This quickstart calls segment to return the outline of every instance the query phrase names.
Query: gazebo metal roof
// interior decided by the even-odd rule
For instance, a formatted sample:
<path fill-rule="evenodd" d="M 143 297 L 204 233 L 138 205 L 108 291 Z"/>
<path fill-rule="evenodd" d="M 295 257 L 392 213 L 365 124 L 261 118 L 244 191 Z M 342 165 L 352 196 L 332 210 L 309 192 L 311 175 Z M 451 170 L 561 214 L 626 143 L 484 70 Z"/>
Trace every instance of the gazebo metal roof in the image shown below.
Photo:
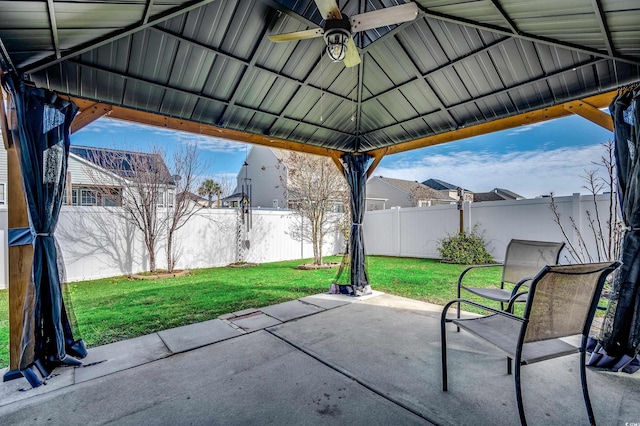
<path fill-rule="evenodd" d="M 334 156 L 350 152 L 390 153 L 473 135 L 473 130 L 456 137 L 449 134 L 532 112 L 578 100 L 591 99 L 590 106 L 603 107 L 612 99 L 595 96 L 640 80 L 640 3 L 634 0 L 420 0 L 418 19 L 400 25 L 369 30 L 354 36 L 363 62 L 353 69 L 327 59 L 322 38 L 275 44 L 266 37 L 270 34 L 297 31 L 320 25 L 322 21 L 313 0 L 239 0 L 219 1 L 133 0 L 49 1 L 0 1 L 0 35 L 3 70 L 26 75 L 37 85 L 74 97 L 85 111 L 99 115 L 109 111 L 116 117 L 263 144 L 304 150 Z M 403 3 L 397 0 L 338 1 L 342 13 L 352 15 Z M 495 130 L 513 123 L 490 127 Z"/>

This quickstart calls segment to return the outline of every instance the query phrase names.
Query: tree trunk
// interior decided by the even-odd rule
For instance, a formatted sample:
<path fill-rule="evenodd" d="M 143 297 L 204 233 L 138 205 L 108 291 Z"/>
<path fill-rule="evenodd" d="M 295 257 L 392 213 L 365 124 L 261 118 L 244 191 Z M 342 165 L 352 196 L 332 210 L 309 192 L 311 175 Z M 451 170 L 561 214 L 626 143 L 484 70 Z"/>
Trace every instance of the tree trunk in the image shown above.
<path fill-rule="evenodd" d="M 173 247 L 173 233 L 169 232 L 167 236 L 167 272 L 169 273 L 173 272 L 175 265 L 175 260 L 173 256 L 172 245 Z"/>
<path fill-rule="evenodd" d="M 156 270 L 156 263 L 154 250 L 150 248 L 147 245 L 147 249 L 149 253 L 149 264 L 150 272 L 155 272 Z"/>

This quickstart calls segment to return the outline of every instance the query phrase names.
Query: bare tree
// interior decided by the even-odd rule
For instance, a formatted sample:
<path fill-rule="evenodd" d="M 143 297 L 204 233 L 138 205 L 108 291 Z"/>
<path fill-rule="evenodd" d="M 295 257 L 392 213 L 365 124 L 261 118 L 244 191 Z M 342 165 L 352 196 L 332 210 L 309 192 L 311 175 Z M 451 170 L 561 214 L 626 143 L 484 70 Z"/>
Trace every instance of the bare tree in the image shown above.
<path fill-rule="evenodd" d="M 173 173 L 173 183 L 175 186 L 175 199 L 172 204 L 168 199 L 166 204 L 168 208 L 167 219 L 167 244 L 166 248 L 167 262 L 167 268 L 168 272 L 173 272 L 178 258 L 178 253 L 174 239 L 176 231 L 183 227 L 196 213 L 200 208 L 199 204 L 193 201 L 191 196 L 197 188 L 197 183 L 203 171 L 204 167 L 197 154 L 197 144 L 193 144 L 181 143 L 174 151 L 171 166 Z"/>
<path fill-rule="evenodd" d="M 183 145 L 176 149 L 172 164 L 176 173 L 170 173 L 165 161 L 166 156 L 165 151 L 156 146 L 148 153 L 108 149 L 90 148 L 85 151 L 85 158 L 98 167 L 91 166 L 86 168 L 87 173 L 93 182 L 92 186 L 83 188 L 76 196 L 80 199 L 78 204 L 87 205 L 100 205 L 121 207 L 113 210 L 141 231 L 149 262 L 149 270 L 154 273 L 157 268 L 156 256 L 158 243 L 163 236 L 167 234 L 167 257 L 169 269 L 174 269 L 176 257 L 173 242 L 174 233 L 194 214 L 193 205 L 188 194 L 193 189 L 199 167 L 195 153 L 196 146 Z"/>
<path fill-rule="evenodd" d="M 285 161 L 288 166 L 284 184 L 289 205 L 297 219 L 290 230 L 291 236 L 296 239 L 310 242 L 313 247 L 313 263 L 320 266 L 323 262 L 323 242 L 327 234 L 339 230 L 340 220 L 344 215 L 344 197 L 347 192 L 347 183 L 334 164 L 329 158 L 293 152 L 288 152 Z"/>
<path fill-rule="evenodd" d="M 581 176 L 586 183 L 584 187 L 592 197 L 593 210 L 586 210 L 588 226 L 595 242 L 595 252 L 589 251 L 585 236 L 580 232 L 580 228 L 573 217 L 569 217 L 572 232 L 577 236 L 575 242 L 568 236 L 568 232 L 561 220 L 561 214 L 552 193 L 550 208 L 553 214 L 553 220 L 559 227 L 567 243 L 568 252 L 574 261 L 581 263 L 599 261 L 613 261 L 619 258 L 621 244 L 623 232 L 623 224 L 617 217 L 618 200 L 615 194 L 616 186 L 614 155 L 614 144 L 612 140 L 602 144 L 605 149 L 605 153 L 598 162 L 592 163 L 605 170 L 606 176 L 599 176 L 599 169 L 585 170 L 585 175 Z M 597 205 L 596 195 L 604 191 L 609 195 L 609 209 L 604 219 Z"/>

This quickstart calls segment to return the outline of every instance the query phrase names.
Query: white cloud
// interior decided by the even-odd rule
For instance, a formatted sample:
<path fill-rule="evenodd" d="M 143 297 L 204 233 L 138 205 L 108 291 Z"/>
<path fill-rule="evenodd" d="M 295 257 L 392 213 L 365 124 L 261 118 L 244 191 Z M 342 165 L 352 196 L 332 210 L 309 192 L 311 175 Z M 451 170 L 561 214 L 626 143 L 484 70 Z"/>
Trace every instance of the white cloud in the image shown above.
<path fill-rule="evenodd" d="M 546 151 L 539 150 L 524 152 L 520 151 L 503 154 L 481 153 L 467 151 L 444 155 L 440 154 L 407 160 L 401 159 L 394 161 L 392 156 L 384 160 L 374 173 L 387 177 L 421 181 L 431 178 L 435 178 L 479 192 L 488 191 L 496 187 L 508 189 L 529 198 L 553 192 L 557 195 L 569 195 L 575 192 L 586 193 L 584 180 L 579 176 L 584 176 L 586 170 L 593 170 L 599 168 L 592 163 L 599 160 L 606 151 L 600 144 L 592 146 L 564 148 Z M 605 176 L 603 170 L 600 175 Z"/>

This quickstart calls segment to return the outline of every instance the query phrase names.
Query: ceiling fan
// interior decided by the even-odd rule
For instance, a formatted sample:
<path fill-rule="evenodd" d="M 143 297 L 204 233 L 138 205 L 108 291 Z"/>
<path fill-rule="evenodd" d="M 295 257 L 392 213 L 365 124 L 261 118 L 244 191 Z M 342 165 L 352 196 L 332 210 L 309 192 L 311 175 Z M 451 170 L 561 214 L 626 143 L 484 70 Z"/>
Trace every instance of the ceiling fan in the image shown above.
<path fill-rule="evenodd" d="M 274 42 L 295 41 L 323 36 L 327 46 L 326 50 L 329 57 L 333 62 L 344 61 L 345 67 L 352 67 L 358 65 L 361 61 L 352 34 L 358 32 L 380 27 L 397 24 L 413 20 L 418 16 L 418 6 L 412 2 L 356 15 L 349 17 L 341 13 L 335 0 L 314 0 L 316 5 L 324 20 L 324 27 L 289 33 L 270 35 L 269 39 Z"/>

